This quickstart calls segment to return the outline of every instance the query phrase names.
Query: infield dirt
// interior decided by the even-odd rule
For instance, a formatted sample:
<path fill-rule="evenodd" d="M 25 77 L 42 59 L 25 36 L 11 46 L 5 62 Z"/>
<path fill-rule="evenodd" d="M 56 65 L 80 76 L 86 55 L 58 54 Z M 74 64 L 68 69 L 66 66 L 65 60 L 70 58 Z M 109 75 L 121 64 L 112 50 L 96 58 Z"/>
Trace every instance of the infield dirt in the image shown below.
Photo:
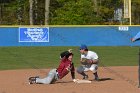
<path fill-rule="evenodd" d="M 93 80 L 93 76 L 91 72 L 87 72 L 89 75 L 89 80 L 92 80 L 92 83 L 88 84 L 76 84 L 72 82 L 70 74 L 69 74 L 61 80 L 58 81 L 54 84 L 45 85 L 43 84 L 35 84 L 29 85 L 28 82 L 28 78 L 31 76 L 38 76 L 38 75 L 43 78 L 44 77 L 46 76 L 50 69 L 34 69 L 16 70 L 8 70 L 0 71 L 0 93 L 140 93 L 140 89 L 138 87 L 138 67 L 136 66 L 122 66 L 120 67 L 99 67 L 98 71 L 100 79 L 100 81 L 98 82 Z M 76 72 L 76 78 L 81 79 L 83 78 L 78 74 Z"/>

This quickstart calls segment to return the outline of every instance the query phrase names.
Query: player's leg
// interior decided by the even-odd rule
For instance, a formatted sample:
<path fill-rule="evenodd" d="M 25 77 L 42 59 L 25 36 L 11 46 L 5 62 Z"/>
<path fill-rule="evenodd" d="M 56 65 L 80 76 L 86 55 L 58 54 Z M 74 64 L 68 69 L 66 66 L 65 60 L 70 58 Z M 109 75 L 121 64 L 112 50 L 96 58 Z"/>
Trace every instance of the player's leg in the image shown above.
<path fill-rule="evenodd" d="M 88 67 L 87 69 L 85 66 L 81 66 L 77 68 L 77 73 L 81 74 L 83 77 L 83 79 L 88 79 L 88 75 L 85 74 L 85 71 L 88 71 Z"/>
<path fill-rule="evenodd" d="M 53 69 L 49 72 L 47 77 L 42 79 L 40 78 L 36 78 L 36 83 L 49 84 L 50 84 L 56 81 L 57 80 L 56 75 L 57 77 L 56 69 Z"/>
<path fill-rule="evenodd" d="M 95 80 L 98 81 L 99 81 L 99 77 L 97 72 L 93 73 L 95 77 Z"/>
<path fill-rule="evenodd" d="M 94 78 L 96 81 L 99 81 L 99 77 L 97 72 L 98 66 L 97 64 L 92 64 L 90 68 L 91 71 L 93 72 Z"/>

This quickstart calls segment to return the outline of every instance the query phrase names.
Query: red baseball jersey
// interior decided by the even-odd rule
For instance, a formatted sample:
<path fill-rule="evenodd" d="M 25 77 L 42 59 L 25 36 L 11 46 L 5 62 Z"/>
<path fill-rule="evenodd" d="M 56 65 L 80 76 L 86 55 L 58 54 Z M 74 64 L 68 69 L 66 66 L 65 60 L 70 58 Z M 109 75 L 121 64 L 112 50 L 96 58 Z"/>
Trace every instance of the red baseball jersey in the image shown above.
<path fill-rule="evenodd" d="M 75 79 L 75 70 L 74 65 L 71 61 L 64 57 L 63 60 L 62 58 L 59 66 L 57 69 L 58 75 L 59 75 L 59 79 L 61 79 L 65 76 L 70 72 L 71 72 L 72 79 Z"/>

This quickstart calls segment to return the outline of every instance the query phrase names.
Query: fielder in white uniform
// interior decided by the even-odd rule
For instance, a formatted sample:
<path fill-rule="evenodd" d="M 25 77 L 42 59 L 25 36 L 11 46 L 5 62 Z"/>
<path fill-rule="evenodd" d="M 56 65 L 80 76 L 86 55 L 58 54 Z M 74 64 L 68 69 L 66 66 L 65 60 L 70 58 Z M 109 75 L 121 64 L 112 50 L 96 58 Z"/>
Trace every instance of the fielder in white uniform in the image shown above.
<path fill-rule="evenodd" d="M 94 79 L 97 81 L 99 81 L 99 78 L 97 73 L 98 65 L 99 61 L 98 56 L 95 52 L 91 51 L 89 51 L 86 45 L 82 45 L 80 46 L 81 60 L 80 61 L 82 65 L 81 66 L 77 68 L 77 72 L 83 76 L 83 79 L 88 79 L 88 75 L 85 74 L 86 71 L 92 71 L 94 76 Z"/>

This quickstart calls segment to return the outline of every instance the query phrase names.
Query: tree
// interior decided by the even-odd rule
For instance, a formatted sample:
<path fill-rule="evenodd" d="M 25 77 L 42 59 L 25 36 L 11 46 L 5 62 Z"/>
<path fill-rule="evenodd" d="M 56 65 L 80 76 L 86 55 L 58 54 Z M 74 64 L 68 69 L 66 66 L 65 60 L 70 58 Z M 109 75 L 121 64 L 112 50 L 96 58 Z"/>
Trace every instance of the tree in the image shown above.
<path fill-rule="evenodd" d="M 19 25 L 23 24 L 23 18 L 24 6 L 24 0 L 16 0 L 17 2 L 17 7 L 18 5 L 17 10 L 18 23 Z"/>
<path fill-rule="evenodd" d="M 97 0 L 92 0 L 92 1 L 94 5 L 94 11 L 98 13 L 97 14 L 96 16 L 98 16 L 99 12 L 98 14 L 99 10 L 98 8 L 98 4 Z"/>
<path fill-rule="evenodd" d="M 3 6 L 4 5 L 0 4 L 0 25 L 2 23 L 3 11 Z"/>
<path fill-rule="evenodd" d="M 0 0 L 0 3 L 11 3 L 9 2 L 13 0 Z"/>
<path fill-rule="evenodd" d="M 131 7 L 132 11 L 132 17 L 131 15 L 132 19 L 132 23 L 135 25 L 136 25 L 140 24 L 140 9 L 139 11 L 140 7 L 140 0 L 133 0 L 132 3 L 132 9 Z"/>
<path fill-rule="evenodd" d="M 57 24 L 62 25 L 82 25 L 87 24 L 85 25 L 95 24 L 99 22 L 100 21 L 100 17 L 96 17 L 96 12 L 92 9 L 94 8 L 93 3 L 89 0 L 57 0 L 59 4 L 60 5 L 58 5 L 56 10 L 54 10 L 54 12 L 53 16 L 51 16 L 50 20 L 50 24 L 53 25 Z"/>
<path fill-rule="evenodd" d="M 33 25 L 33 0 L 29 0 L 30 5 L 29 14 L 30 18 L 29 16 L 30 20 L 30 25 Z"/>
<path fill-rule="evenodd" d="M 50 0 L 45 0 L 45 25 L 46 25 L 50 24 L 48 23 L 49 21 L 48 22 L 49 18 L 49 10 Z"/>
<path fill-rule="evenodd" d="M 112 24 L 110 25 L 117 24 L 121 24 L 119 23 L 115 23 L 114 20 L 114 10 L 118 9 L 116 8 L 122 8 L 123 10 L 123 0 L 0 0 L 0 24 L 5 25 L 18 25 L 16 24 L 25 25 L 50 25 L 95 25 L 93 24 L 98 25 Z M 140 4 L 140 0 L 132 0 L 132 24 L 139 25 L 140 23 L 140 12 L 139 8 Z M 124 24 L 128 24 L 127 20 L 122 23 Z M 122 17 L 123 20 L 125 20 L 124 18 Z"/>

